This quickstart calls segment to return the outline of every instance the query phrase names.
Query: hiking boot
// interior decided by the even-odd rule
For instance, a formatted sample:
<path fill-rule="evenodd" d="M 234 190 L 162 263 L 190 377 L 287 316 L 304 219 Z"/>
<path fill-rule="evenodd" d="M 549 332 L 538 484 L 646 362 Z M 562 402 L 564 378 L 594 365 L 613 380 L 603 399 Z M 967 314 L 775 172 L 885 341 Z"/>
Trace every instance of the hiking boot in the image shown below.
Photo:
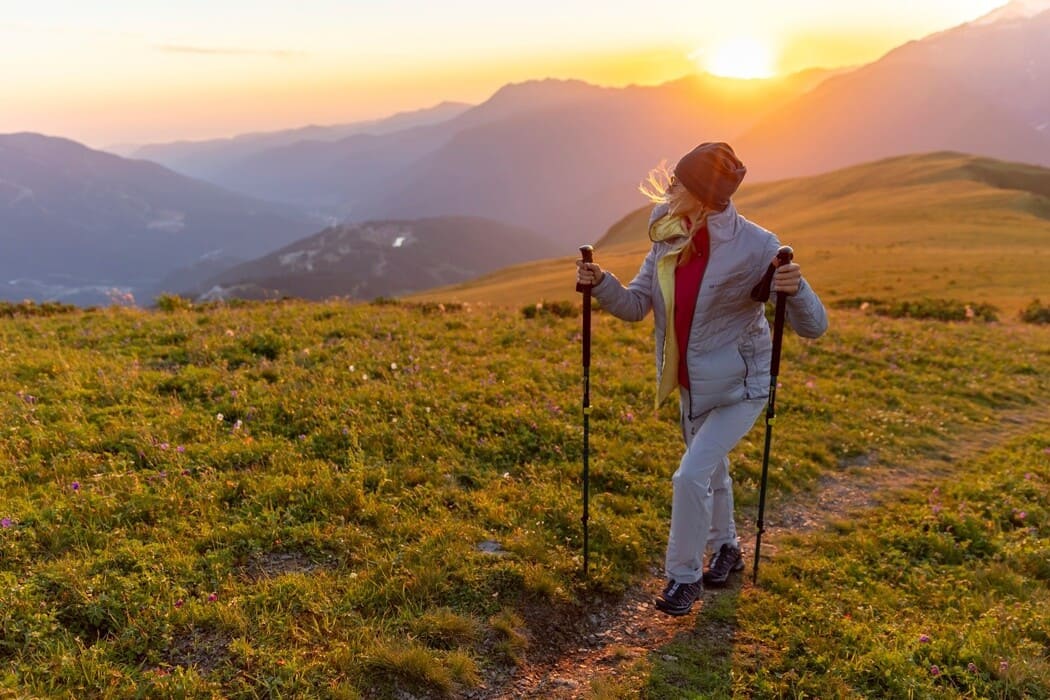
<path fill-rule="evenodd" d="M 729 544 L 723 544 L 717 553 L 712 555 L 708 569 L 703 575 L 703 583 L 709 586 L 716 587 L 725 586 L 731 572 L 738 572 L 743 570 L 745 566 L 740 549 Z"/>
<path fill-rule="evenodd" d="M 676 616 L 681 616 L 689 613 L 694 603 L 703 591 L 703 585 L 701 581 L 690 583 L 680 583 L 673 581 L 669 581 L 661 596 L 654 601 L 657 609 L 669 615 Z"/>

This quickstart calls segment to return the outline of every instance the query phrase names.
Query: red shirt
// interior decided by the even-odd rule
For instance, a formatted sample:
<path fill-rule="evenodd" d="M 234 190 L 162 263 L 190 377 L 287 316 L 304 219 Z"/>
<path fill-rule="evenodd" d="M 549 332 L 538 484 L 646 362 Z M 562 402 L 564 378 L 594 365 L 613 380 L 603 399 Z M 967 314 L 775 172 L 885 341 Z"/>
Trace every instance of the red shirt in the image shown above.
<path fill-rule="evenodd" d="M 689 337 L 698 296 L 709 256 L 709 234 L 706 224 L 694 234 L 692 242 L 695 252 L 690 261 L 675 268 L 674 327 L 679 351 L 678 378 L 680 385 L 688 389 L 690 384 L 686 359 Z"/>

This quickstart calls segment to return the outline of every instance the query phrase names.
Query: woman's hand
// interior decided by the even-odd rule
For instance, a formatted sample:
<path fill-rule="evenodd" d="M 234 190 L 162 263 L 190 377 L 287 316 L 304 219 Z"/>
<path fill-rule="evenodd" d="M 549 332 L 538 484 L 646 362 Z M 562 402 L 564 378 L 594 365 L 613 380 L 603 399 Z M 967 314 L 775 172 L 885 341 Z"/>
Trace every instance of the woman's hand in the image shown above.
<path fill-rule="evenodd" d="M 794 262 L 780 265 L 774 273 L 772 291 L 784 293 L 790 296 L 796 294 L 799 288 L 802 276 L 800 266 Z"/>
<path fill-rule="evenodd" d="M 577 270 L 577 283 L 589 286 L 596 286 L 601 282 L 605 274 L 597 263 L 592 262 L 586 263 L 579 259 L 576 260 Z"/>

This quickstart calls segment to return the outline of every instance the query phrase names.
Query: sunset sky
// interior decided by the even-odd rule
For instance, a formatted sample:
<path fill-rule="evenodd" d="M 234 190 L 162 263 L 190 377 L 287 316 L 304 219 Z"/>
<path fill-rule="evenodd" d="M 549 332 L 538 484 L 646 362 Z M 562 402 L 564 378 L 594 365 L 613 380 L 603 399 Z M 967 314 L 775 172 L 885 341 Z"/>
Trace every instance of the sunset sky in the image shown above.
<path fill-rule="evenodd" d="M 758 0 L 666 2 L 575 0 L 484 1 L 480 0 L 183 0 L 176 2 L 153 0 L 0 0 L 0 132 L 33 131 L 71 138 L 93 146 L 215 137 L 313 124 L 344 123 L 429 106 L 445 100 L 480 103 L 505 83 L 542 78 L 576 78 L 602 85 L 655 84 L 699 70 L 748 77 L 791 72 L 806 68 L 854 65 L 874 60 L 897 45 L 977 18 L 1005 4 L 1005 0 L 889 0 L 853 2 L 838 0 Z"/>

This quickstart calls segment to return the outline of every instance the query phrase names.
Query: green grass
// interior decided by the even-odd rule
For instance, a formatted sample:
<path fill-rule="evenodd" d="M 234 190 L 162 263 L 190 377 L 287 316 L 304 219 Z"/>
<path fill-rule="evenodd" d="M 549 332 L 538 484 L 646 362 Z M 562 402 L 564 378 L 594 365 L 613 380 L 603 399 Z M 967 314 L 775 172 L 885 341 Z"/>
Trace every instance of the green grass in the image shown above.
<path fill-rule="evenodd" d="M 761 568 L 761 586 L 732 590 L 715 599 L 716 608 L 702 610 L 695 634 L 654 653 L 641 693 L 644 697 L 867 698 L 1050 698 L 1050 425 L 1046 420 L 1036 432 L 953 466 L 953 475 L 927 490 L 898 490 L 885 496 L 886 506 L 852 513 L 816 534 L 789 536 L 779 544 L 776 559 Z M 713 645 L 709 629 L 729 619 L 732 643 Z"/>
<path fill-rule="evenodd" d="M 646 578 L 662 559 L 670 501 L 670 478 L 682 451 L 672 404 L 654 413 L 650 323 L 628 325 L 600 313 L 595 317 L 592 380 L 591 579 L 581 582 L 580 467 L 582 458 L 578 318 L 467 306 L 285 302 L 149 312 L 127 309 L 14 313 L 0 324 L 0 519 L 0 688 L 29 697 L 292 697 L 455 696 L 494 670 L 521 662 L 561 616 L 580 615 L 579 601 L 620 592 Z M 786 339 L 771 487 L 776 495 L 814 486 L 821 475 L 870 453 L 899 463 L 943 448 L 944 440 L 992 425 L 1003 412 L 1048 405 L 1050 327 L 1018 324 L 933 323 L 832 310 L 832 331 L 818 342 Z M 949 527 L 972 527 L 986 562 L 998 557 L 990 592 L 962 586 L 953 594 L 968 615 L 981 606 L 994 612 L 970 646 L 951 641 L 951 624 L 920 620 L 919 588 L 938 579 L 924 564 L 895 590 L 885 582 L 885 563 L 872 556 L 840 574 L 851 587 L 876 587 L 879 599 L 918 607 L 888 632 L 873 632 L 855 646 L 868 665 L 916 675 L 929 663 L 954 672 L 971 659 L 988 675 L 989 693 L 1047 678 L 1031 649 L 1010 658 L 1012 685 L 995 675 L 999 641 L 1033 640 L 1034 606 L 1046 599 L 1047 577 L 1017 579 L 1016 566 L 1040 566 L 1002 517 L 1024 507 L 1046 551 L 1045 512 L 1011 482 L 1010 496 L 997 511 L 943 487 L 943 517 L 913 521 L 930 557 L 951 555 Z M 768 586 L 725 603 L 717 618 L 744 639 L 763 639 L 762 666 L 748 661 L 747 645 L 674 654 L 702 668 L 676 677 L 658 663 L 642 681 L 700 696 L 712 685 L 740 694 L 781 691 L 787 667 L 821 656 L 799 654 L 804 645 L 822 645 L 829 669 L 848 637 L 828 611 L 873 616 L 812 592 L 811 605 L 789 608 L 791 580 L 836 568 L 831 544 L 816 557 L 781 557 L 768 570 Z M 733 455 L 739 508 L 753 508 L 763 443 L 759 426 Z M 917 631 L 934 639 L 911 669 L 901 656 Z M 857 525 L 840 534 L 860 552 L 879 547 Z M 1009 459 L 987 463 L 990 478 L 1013 479 Z M 1033 464 L 1031 488 L 1046 498 L 1046 470 Z M 812 687 L 819 666 L 805 666 L 796 687 Z M 1018 620 L 1013 637 L 992 637 L 1011 615 Z M 793 626 L 775 636 L 774 608 Z M 1046 459 L 1039 442 L 1022 454 Z"/>
<path fill-rule="evenodd" d="M 744 590 L 735 604 L 736 635 L 732 651 L 734 674 L 676 684 L 679 665 L 658 662 L 648 686 L 652 697 L 667 697 L 668 684 L 695 697 L 907 697 L 1050 698 L 1050 472 L 1050 430 L 1045 422 L 1041 431 L 956 466 L 952 478 L 928 491 L 902 493 L 885 507 L 852 515 L 827 531 L 788 539 L 771 565 L 762 569 L 761 586 Z M 709 654 L 702 643 L 689 643 L 685 652 Z"/>

